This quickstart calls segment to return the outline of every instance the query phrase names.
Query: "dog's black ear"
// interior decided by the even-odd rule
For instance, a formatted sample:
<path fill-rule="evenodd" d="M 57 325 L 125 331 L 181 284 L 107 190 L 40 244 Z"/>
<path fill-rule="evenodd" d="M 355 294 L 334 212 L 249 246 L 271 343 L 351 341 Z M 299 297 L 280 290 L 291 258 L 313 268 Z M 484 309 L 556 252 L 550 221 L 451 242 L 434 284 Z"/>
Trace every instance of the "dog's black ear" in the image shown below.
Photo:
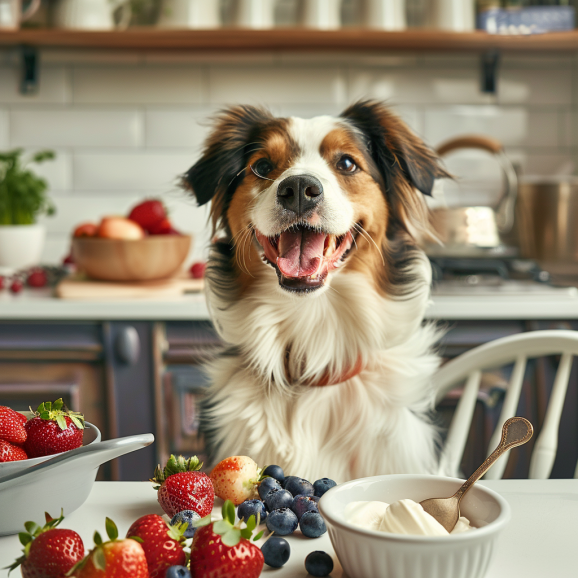
<path fill-rule="evenodd" d="M 388 191 L 395 180 L 396 173 L 401 171 L 404 177 L 416 188 L 425 195 L 431 195 L 435 179 L 449 176 L 447 172 L 440 166 L 439 159 L 431 149 L 426 146 L 420 138 L 415 135 L 407 125 L 381 102 L 368 100 L 355 103 L 343 112 L 341 116 L 346 119 L 358 129 L 366 140 L 371 155 L 383 179 Z"/>
<path fill-rule="evenodd" d="M 212 131 L 207 140 L 201 157 L 183 176 L 183 186 L 192 192 L 196 199 L 199 206 L 203 205 L 212 200 L 221 210 L 225 210 L 227 195 L 232 194 L 242 177 L 242 172 L 251 146 L 255 145 L 255 140 L 265 124 L 273 118 L 267 110 L 251 106 L 237 106 L 222 111 L 216 117 Z M 222 215 L 212 215 L 218 219 Z M 214 207 L 211 213 L 216 213 Z"/>

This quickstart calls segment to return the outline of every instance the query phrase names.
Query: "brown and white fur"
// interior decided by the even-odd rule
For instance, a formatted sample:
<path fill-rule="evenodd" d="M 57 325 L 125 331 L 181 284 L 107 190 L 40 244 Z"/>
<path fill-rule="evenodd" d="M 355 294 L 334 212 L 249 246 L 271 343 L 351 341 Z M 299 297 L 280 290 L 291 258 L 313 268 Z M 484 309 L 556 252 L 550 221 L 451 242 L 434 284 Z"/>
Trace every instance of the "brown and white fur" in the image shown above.
<path fill-rule="evenodd" d="M 436 430 L 429 418 L 434 396 L 430 379 L 439 362 L 432 350 L 437 330 L 422 323 L 430 292 L 430 265 L 414 243 L 415 233 L 427 229 L 427 211 L 421 194 L 430 194 L 435 178 L 447 176 L 430 149 L 381 103 L 368 101 L 352 105 L 338 117 L 276 118 L 263 109 L 240 105 L 220 113 L 200 160 L 185 175 L 184 182 L 201 205 L 210 201 L 215 234 L 207 271 L 207 299 L 215 326 L 229 348 L 208 367 L 211 383 L 203 415 L 203 426 L 213 462 L 230 455 L 249 455 L 260 464 L 279 464 L 289 473 L 313 480 L 327 476 L 339 482 L 358 477 L 390 473 L 433 473 L 436 469 Z M 287 194 L 299 195 L 299 181 L 285 181 L 295 176 L 315 179 L 322 187 L 305 188 L 299 206 L 287 209 Z M 320 248 L 316 257 L 306 245 L 309 241 Z M 293 191 L 287 183 L 298 183 Z M 338 384 L 316 386 L 327 381 Z"/>

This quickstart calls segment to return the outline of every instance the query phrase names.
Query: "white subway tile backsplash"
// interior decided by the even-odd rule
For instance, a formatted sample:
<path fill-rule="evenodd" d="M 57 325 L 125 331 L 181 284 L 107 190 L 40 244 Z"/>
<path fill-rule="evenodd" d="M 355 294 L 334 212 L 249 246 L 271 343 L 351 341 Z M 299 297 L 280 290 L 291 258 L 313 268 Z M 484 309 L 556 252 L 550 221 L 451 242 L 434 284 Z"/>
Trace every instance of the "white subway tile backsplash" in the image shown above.
<path fill-rule="evenodd" d="M 426 139 L 435 146 L 449 138 L 462 134 L 485 134 L 497 139 L 505 145 L 556 147 L 559 143 L 558 116 L 557 111 L 540 111 L 519 107 L 477 106 L 462 105 L 450 107 L 428 107 L 425 112 L 425 123 L 424 134 Z"/>
<path fill-rule="evenodd" d="M 124 104 L 185 104 L 189 105 L 200 104 L 203 98 L 201 70 L 197 67 L 185 66 L 177 66 L 101 67 L 85 67 L 75 66 L 73 72 L 73 99 L 75 103 Z"/>
<path fill-rule="evenodd" d="M 41 163 L 33 163 L 30 168 L 37 174 L 46 180 L 49 186 L 49 191 L 61 193 L 70 191 L 72 186 L 72 169 L 71 154 L 69 150 L 53 149 L 56 155 L 55 160 L 47 160 Z M 35 148 L 26 151 L 31 154 L 38 152 L 39 148 Z"/>
<path fill-rule="evenodd" d="M 338 68 L 324 66 L 308 68 L 302 67 L 267 67 L 245 68 L 241 67 L 229 68 L 216 66 L 209 69 L 209 99 L 211 103 L 221 103 L 230 104 L 243 103 L 267 105 L 272 104 L 326 104 L 330 106 L 336 104 L 345 104 L 346 94 L 344 77 Z"/>
<path fill-rule="evenodd" d="M 10 147 L 9 140 L 9 114 L 8 110 L 0 110 L 0 149 L 6 149 Z"/>
<path fill-rule="evenodd" d="M 498 99 L 500 104 L 510 104 L 549 105 L 570 105 L 572 101 L 572 73 L 566 69 L 555 69 L 511 69 L 501 72 L 498 83 Z"/>
<path fill-rule="evenodd" d="M 146 147 L 184 147 L 196 149 L 200 149 L 209 130 L 209 118 L 215 111 L 207 108 L 201 109 L 147 109 L 145 116 Z"/>
<path fill-rule="evenodd" d="M 46 237 L 41 259 L 41 263 L 46 264 L 60 264 L 63 260 L 70 252 L 70 235 L 48 234 Z"/>
<path fill-rule="evenodd" d="M 141 111 L 131 109 L 122 110 L 76 109 L 38 109 L 34 110 L 14 110 L 11 114 L 11 143 L 16 146 L 31 146 L 118 147 L 137 147 L 143 144 L 143 120 Z"/>
<path fill-rule="evenodd" d="M 178 189 L 178 177 L 188 169 L 194 162 L 196 157 L 194 153 L 187 154 L 181 151 L 173 152 L 152 152 L 132 153 L 119 150 L 115 152 L 75 152 L 73 159 L 73 182 L 75 191 L 81 191 L 97 193 L 101 191 L 115 191 L 125 194 L 133 194 L 140 191 L 145 191 L 158 194 L 164 194 Z"/>
<path fill-rule="evenodd" d="M 31 95 L 22 95 L 19 90 L 20 86 L 20 76 L 21 72 L 19 66 L 7 66 L 5 67 L 0 67 L 0 104 L 23 104 L 27 105 L 46 104 L 64 104 L 70 102 L 70 77 L 69 70 L 64 67 L 41 66 L 39 73 L 39 89 L 37 94 Z"/>

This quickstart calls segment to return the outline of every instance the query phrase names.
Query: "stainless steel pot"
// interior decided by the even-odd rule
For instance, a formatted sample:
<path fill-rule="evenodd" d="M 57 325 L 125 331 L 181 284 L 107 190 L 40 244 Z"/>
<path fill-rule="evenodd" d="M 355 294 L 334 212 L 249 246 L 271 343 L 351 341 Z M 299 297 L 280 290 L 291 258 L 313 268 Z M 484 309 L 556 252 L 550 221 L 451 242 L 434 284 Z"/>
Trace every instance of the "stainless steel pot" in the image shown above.
<path fill-rule="evenodd" d="M 460 149 L 480 149 L 493 154 L 503 170 L 503 189 L 497 207 L 483 206 L 469 206 L 449 208 L 436 208 L 431 211 L 431 224 L 441 244 L 428 243 L 425 250 L 429 255 L 450 257 L 483 256 L 489 254 L 508 254 L 508 248 L 504 245 L 501 236 L 511 230 L 514 220 L 514 209 L 517 191 L 517 176 L 512 164 L 506 156 L 500 141 L 481 135 L 466 135 L 449 140 L 438 148 L 437 153 L 442 157 L 453 151 Z"/>
<path fill-rule="evenodd" d="M 527 177 L 521 182 L 516 207 L 516 220 L 521 256 L 545 262 L 578 262 L 578 229 L 576 225 L 578 217 L 578 177 L 550 178 Z"/>

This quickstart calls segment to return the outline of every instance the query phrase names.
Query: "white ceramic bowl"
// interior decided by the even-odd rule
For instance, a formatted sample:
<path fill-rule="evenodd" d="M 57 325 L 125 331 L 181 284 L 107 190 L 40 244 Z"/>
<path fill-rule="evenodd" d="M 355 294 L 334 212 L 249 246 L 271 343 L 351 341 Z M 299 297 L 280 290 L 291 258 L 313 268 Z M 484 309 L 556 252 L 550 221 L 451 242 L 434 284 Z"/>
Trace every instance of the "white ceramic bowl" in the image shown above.
<path fill-rule="evenodd" d="M 467 533 L 438 537 L 398 535 L 368 530 L 347 523 L 344 517 L 345 506 L 354 501 L 383 501 L 389 503 L 402 499 L 409 498 L 418 502 L 427 498 L 452 496 L 464 480 L 434 476 L 404 475 L 385 475 L 356 480 L 339 485 L 327 492 L 319 501 L 319 508 L 326 522 L 330 538 L 338 558 L 349 578 L 480 578 L 485 575 L 492 556 L 496 539 L 510 520 L 510 506 L 500 495 L 480 485 L 474 486 L 461 502 L 461 514 L 468 518 L 476 529 Z"/>

